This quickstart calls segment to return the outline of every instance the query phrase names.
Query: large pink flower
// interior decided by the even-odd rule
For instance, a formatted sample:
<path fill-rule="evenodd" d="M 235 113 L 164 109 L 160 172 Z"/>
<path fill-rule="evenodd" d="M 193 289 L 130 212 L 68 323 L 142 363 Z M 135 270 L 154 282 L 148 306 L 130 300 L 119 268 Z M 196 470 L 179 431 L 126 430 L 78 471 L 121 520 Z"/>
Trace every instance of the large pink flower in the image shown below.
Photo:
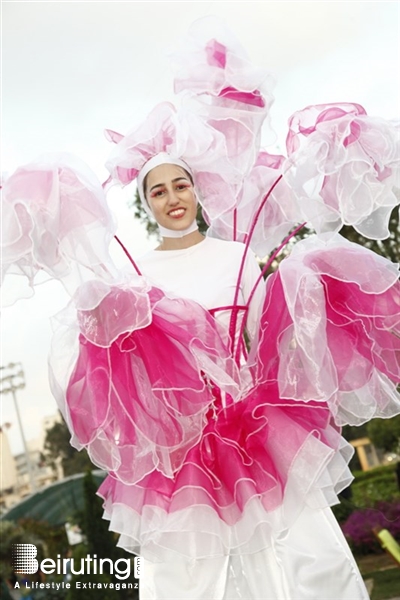
<path fill-rule="evenodd" d="M 104 193 L 98 179 L 83 162 L 68 154 L 57 154 L 51 157 L 45 157 L 17 169 L 5 182 L 3 193 L 3 218 L 2 257 L 3 273 L 22 275 L 27 278 L 29 287 L 34 284 L 35 275 L 41 270 L 52 277 L 61 279 L 68 289 L 69 277 L 74 270 L 74 277 L 69 278 L 73 287 L 69 291 L 73 293 L 77 283 L 86 279 L 86 270 L 106 279 L 115 271 L 108 253 L 108 246 L 114 234 L 115 224 L 107 206 Z"/>
<path fill-rule="evenodd" d="M 310 106 L 290 117 L 287 144 L 289 158 L 285 165 L 285 178 L 300 200 L 300 207 L 305 220 L 309 221 L 317 232 L 337 231 L 344 225 L 351 225 L 361 234 L 373 239 L 384 239 L 389 235 L 388 222 L 392 209 L 398 202 L 392 188 L 398 183 L 400 163 L 400 147 L 398 131 L 394 123 L 380 118 L 369 117 L 360 105 L 348 103 Z"/>
<path fill-rule="evenodd" d="M 220 20 L 211 17 L 206 17 L 195 22 L 191 28 L 179 51 L 173 55 L 176 68 L 174 87 L 176 93 L 184 92 L 183 101 L 189 104 L 191 110 L 198 113 L 212 127 L 223 134 L 225 141 L 225 151 L 231 165 L 243 178 L 247 176 L 256 161 L 260 146 L 260 133 L 274 99 L 272 93 L 274 82 L 269 72 L 253 65 L 239 42 Z M 264 136 L 267 131 L 264 125 Z"/>
<path fill-rule="evenodd" d="M 156 106 L 148 116 L 145 122 L 125 135 L 125 136 L 106 129 L 106 134 L 109 140 L 116 143 L 106 163 L 106 167 L 110 172 L 112 178 L 125 185 L 135 180 L 140 170 L 151 157 L 161 152 L 167 152 L 177 157 L 177 135 L 179 124 L 174 106 L 169 103 L 163 103 Z M 184 141 L 180 139 L 181 147 L 185 146 Z"/>
<path fill-rule="evenodd" d="M 235 209 L 227 211 L 211 222 L 210 234 L 223 239 L 246 242 L 258 211 L 261 209 L 249 242 L 252 249 L 259 257 L 264 257 L 277 247 L 293 227 L 298 223 L 299 215 L 296 197 L 284 179 L 278 180 L 282 172 L 285 157 L 280 155 L 272 155 L 265 152 L 260 152 L 255 165 L 244 182 Z M 268 191 L 273 187 L 278 181 L 265 203 L 264 199 Z M 265 207 L 260 207 L 263 202 Z"/>
<path fill-rule="evenodd" d="M 135 180 L 139 172 L 149 158 L 161 152 L 166 152 L 175 158 L 179 158 L 187 163 L 194 175 L 196 187 L 200 201 L 204 200 L 211 214 L 218 214 L 233 204 L 235 197 L 235 186 L 241 180 L 241 176 L 228 159 L 224 134 L 211 126 L 197 115 L 189 111 L 182 110 L 179 114 L 171 103 L 162 103 L 157 105 L 142 124 L 124 136 L 107 130 L 108 137 L 115 145 L 106 163 L 112 179 L 125 186 Z"/>
<path fill-rule="evenodd" d="M 246 52 L 238 40 L 220 20 L 213 17 L 206 17 L 195 22 L 190 29 L 180 48 L 172 57 L 176 70 L 174 85 L 175 92 L 189 91 L 197 95 L 206 94 L 213 97 L 229 100 L 251 107 L 262 109 L 269 109 L 273 101 L 272 91 L 274 80 L 269 72 L 252 64 Z"/>

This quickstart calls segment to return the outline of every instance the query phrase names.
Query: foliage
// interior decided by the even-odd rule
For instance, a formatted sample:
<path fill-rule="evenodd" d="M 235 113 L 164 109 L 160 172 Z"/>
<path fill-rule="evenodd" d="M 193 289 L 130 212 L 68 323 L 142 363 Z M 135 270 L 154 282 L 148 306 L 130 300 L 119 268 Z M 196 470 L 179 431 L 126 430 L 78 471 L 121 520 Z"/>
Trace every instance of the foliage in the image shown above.
<path fill-rule="evenodd" d="M 33 598 L 35 600 L 66 600 L 67 596 L 68 590 L 64 588 L 57 589 L 48 588 L 50 589 L 38 589 L 34 591 Z M 48 577 L 45 583 L 53 581 L 53 577 Z"/>
<path fill-rule="evenodd" d="M 391 598 L 398 597 L 400 586 L 400 569 L 397 567 L 394 568 L 371 572 L 365 574 L 365 579 L 373 579 L 374 583 L 371 596 L 371 600 L 384 600 Z"/>
<path fill-rule="evenodd" d="M 400 448 L 400 414 L 390 419 L 374 419 L 368 423 L 367 430 L 368 432 L 368 436 L 374 445 L 388 452 L 399 452 Z"/>
<path fill-rule="evenodd" d="M 95 554 L 99 557 L 108 558 L 115 560 L 118 552 L 115 543 L 113 534 L 109 531 L 107 522 L 102 517 L 103 513 L 102 500 L 96 495 L 97 485 L 92 475 L 91 471 L 87 471 L 83 481 L 84 489 L 84 510 L 81 528 L 87 539 L 88 551 L 91 555 Z"/>
<path fill-rule="evenodd" d="M 339 523 L 344 523 L 353 511 L 368 508 L 374 509 L 379 502 L 384 501 L 391 503 L 400 502 L 400 490 L 396 475 L 396 464 L 391 464 L 364 471 L 352 471 L 355 479 L 349 488 L 339 495 L 340 504 L 334 505 L 332 509 Z"/>
<path fill-rule="evenodd" d="M 365 424 L 358 426 L 345 425 L 342 430 L 342 435 L 347 441 L 351 441 L 359 438 L 368 437 L 367 424 Z"/>
<path fill-rule="evenodd" d="M 400 500 L 400 492 L 399 492 L 395 476 L 389 473 L 376 478 L 359 482 L 355 481 L 352 487 L 353 493 L 353 503 L 359 507 L 372 507 L 381 500 L 390 501 L 397 498 Z"/>
<path fill-rule="evenodd" d="M 392 464 L 374 468 L 367 471 L 357 471 L 353 473 L 355 478 L 351 486 L 351 492 L 352 492 L 350 504 L 356 509 L 367 508 L 375 508 L 377 503 L 381 501 L 392 502 L 400 502 L 400 492 L 396 474 L 396 464 Z"/>
<path fill-rule="evenodd" d="M 395 463 L 386 465 L 382 465 L 366 471 L 361 470 L 353 472 L 354 477 L 356 482 L 359 483 L 369 480 L 373 480 L 382 476 L 385 476 L 389 479 L 394 481 L 397 464 Z"/>
<path fill-rule="evenodd" d="M 36 545 L 38 549 L 38 555 L 40 561 L 40 555 L 44 555 L 43 542 L 41 538 L 35 533 L 26 529 L 20 524 L 16 525 L 14 522 L 3 520 L 0 523 L 0 577 L 5 580 L 10 578 L 12 574 L 11 560 L 13 544 L 28 543 Z"/>
<path fill-rule="evenodd" d="M 19 519 L 19 525 L 24 529 L 25 533 L 40 540 L 43 547 L 44 554 L 48 557 L 66 553 L 68 546 L 68 541 L 64 526 L 55 526 L 43 521 L 39 521 L 32 518 Z"/>
<path fill-rule="evenodd" d="M 341 527 L 350 544 L 351 548 L 361 554 L 371 553 L 380 551 L 381 547 L 372 530 L 376 527 L 388 529 L 395 539 L 400 537 L 400 520 L 398 517 L 400 513 L 400 499 L 396 502 L 380 502 L 376 503 L 375 508 L 368 508 L 355 510 Z"/>
<path fill-rule="evenodd" d="M 107 588 L 99 590 L 89 586 L 85 589 L 76 589 L 76 582 L 81 582 L 83 587 L 84 583 L 99 584 L 110 584 L 113 580 L 111 574 L 94 574 L 73 575 L 69 582 L 70 582 L 71 586 L 66 595 L 66 600 L 74 600 L 77 598 L 81 598 L 85 600 L 98 600 L 99 597 L 102 600 L 119 600 L 120 596 L 116 590 Z M 76 565 L 80 565 L 80 560 L 86 558 L 87 554 L 92 554 L 87 544 L 80 544 L 74 547 L 72 557 Z M 97 548 L 98 552 L 93 553 L 99 556 L 101 548 Z"/>
<path fill-rule="evenodd" d="M 78 523 L 86 537 L 86 543 L 77 545 L 73 549 L 73 558 L 77 561 L 89 555 L 95 555 L 99 558 L 108 558 L 114 562 L 120 558 L 132 558 L 126 552 L 116 546 L 116 540 L 114 535 L 108 528 L 108 524 L 102 517 L 103 511 L 101 498 L 96 494 L 97 486 L 90 470 L 86 472 L 84 479 L 84 493 L 85 503 L 83 513 L 78 516 Z M 72 576 L 71 587 L 66 600 L 75 600 L 76 596 L 91 600 L 99 598 L 99 590 L 93 589 L 85 589 L 85 593 L 75 589 L 75 581 L 98 583 L 123 583 L 109 573 L 93 575 L 80 575 Z M 125 598 L 136 598 L 138 593 L 134 590 L 121 591 L 101 588 L 101 600 L 111 600 Z M 123 581 L 129 583 L 134 583 L 133 576 Z"/>
<path fill-rule="evenodd" d="M 93 466 L 85 450 L 79 452 L 70 445 L 70 433 L 65 422 L 63 420 L 54 424 L 51 428 L 47 430 L 44 447 L 44 453 L 42 453 L 42 460 L 54 470 L 56 469 L 56 463 L 57 459 L 61 458 L 61 463 L 65 477 L 78 473 L 84 472 L 88 468 Z"/>

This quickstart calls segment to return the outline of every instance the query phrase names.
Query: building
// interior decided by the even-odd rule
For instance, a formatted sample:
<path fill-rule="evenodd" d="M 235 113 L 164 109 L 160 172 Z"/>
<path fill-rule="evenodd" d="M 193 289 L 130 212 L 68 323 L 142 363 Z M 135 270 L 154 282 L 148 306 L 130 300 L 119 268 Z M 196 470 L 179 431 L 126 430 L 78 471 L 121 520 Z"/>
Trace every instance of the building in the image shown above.
<path fill-rule="evenodd" d="M 0 509 L 7 509 L 17 503 L 23 498 L 37 490 L 46 486 L 53 482 L 63 478 L 63 473 L 61 465 L 61 459 L 56 466 L 56 471 L 45 464 L 42 458 L 47 430 L 51 428 L 56 422 L 60 422 L 61 418 L 59 413 L 43 418 L 40 434 L 37 439 L 31 440 L 27 443 L 28 457 L 25 452 L 12 456 L 5 431 L 0 434 L 2 454 L 1 458 L 2 472 L 2 484 L 0 494 Z M 30 464 L 32 480 L 30 477 L 28 459 Z"/>
<path fill-rule="evenodd" d="M 15 459 L 12 455 L 6 431 L 8 424 L 4 424 L 0 429 L 0 443 L 1 459 L 0 482 L 0 509 L 8 508 L 17 501 L 17 469 Z"/>

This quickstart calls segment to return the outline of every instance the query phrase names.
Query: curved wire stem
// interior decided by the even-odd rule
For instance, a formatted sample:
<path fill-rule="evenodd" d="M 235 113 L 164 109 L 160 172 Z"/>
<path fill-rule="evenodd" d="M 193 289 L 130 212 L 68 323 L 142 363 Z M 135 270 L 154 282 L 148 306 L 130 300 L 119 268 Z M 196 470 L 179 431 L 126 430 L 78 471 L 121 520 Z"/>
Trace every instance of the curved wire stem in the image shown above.
<path fill-rule="evenodd" d="M 124 245 L 119 238 L 115 235 L 114 237 L 121 247 L 131 263 L 136 271 L 138 275 L 142 275 L 142 274 L 139 269 L 135 262 L 132 258 L 130 254 Z"/>
<path fill-rule="evenodd" d="M 233 303 L 233 307 L 237 305 L 242 277 L 243 275 L 244 266 L 251 240 L 261 213 L 265 205 L 276 186 L 282 178 L 282 173 L 275 181 L 263 198 L 251 224 L 250 229 L 245 241 L 245 248 L 239 270 Z M 230 319 L 229 330 L 232 356 L 235 356 L 235 341 L 236 335 L 235 335 L 237 323 L 237 311 L 233 311 Z M 240 345 L 240 337 L 239 339 L 239 347 Z"/>

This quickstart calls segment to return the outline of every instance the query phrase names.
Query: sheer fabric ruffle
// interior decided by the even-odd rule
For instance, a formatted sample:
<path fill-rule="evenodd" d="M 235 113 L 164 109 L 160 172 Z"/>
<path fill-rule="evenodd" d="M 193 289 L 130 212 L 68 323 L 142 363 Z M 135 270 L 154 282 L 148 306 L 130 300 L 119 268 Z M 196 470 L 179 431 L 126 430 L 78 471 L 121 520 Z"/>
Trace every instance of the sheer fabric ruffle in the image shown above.
<path fill-rule="evenodd" d="M 256 381 L 263 382 L 271 376 L 271 369 L 278 382 L 280 397 L 327 402 L 338 424 L 359 425 L 375 417 L 389 417 L 399 409 L 399 395 L 395 385 L 399 380 L 400 336 L 400 288 L 397 265 L 370 251 L 339 236 L 324 241 L 315 235 L 297 243 L 288 259 L 283 260 L 277 273 L 267 279 L 267 300 L 261 323 L 261 342 L 248 359 L 255 360 L 255 355 L 261 356 L 256 371 Z"/>
<path fill-rule="evenodd" d="M 59 323 L 53 342 L 54 351 L 50 362 L 52 388 L 73 434 L 71 443 L 79 449 L 86 447 L 93 462 L 102 468 L 112 471 L 121 480 L 131 484 L 156 469 L 170 477 L 181 467 L 188 451 L 199 439 L 205 425 L 205 415 L 213 402 L 211 381 L 215 382 L 233 398 L 239 396 L 239 381 L 238 370 L 222 338 L 221 331 L 210 314 L 197 304 L 181 299 L 170 299 L 157 289 L 111 287 L 103 297 L 97 294 L 99 286 L 103 292 L 105 287 L 92 284 L 85 286 L 85 302 L 85 310 L 76 302 L 56 317 Z M 57 354 L 57 348 L 65 350 L 68 346 L 76 361 L 69 361 L 67 352 L 64 360 Z M 90 293 L 92 291 L 92 306 L 88 308 Z"/>
<path fill-rule="evenodd" d="M 392 188 L 400 186 L 400 139 L 398 122 L 368 116 L 364 108 L 358 104 L 339 103 L 310 106 L 290 116 L 287 143 L 288 158 L 284 166 L 285 178 L 296 194 L 304 221 L 308 222 L 318 233 L 338 232 L 343 225 L 351 225 L 362 235 L 370 239 L 386 239 L 389 235 L 388 223 L 390 215 L 398 200 Z"/>
<path fill-rule="evenodd" d="M 76 363 L 68 381 L 65 394 L 58 398 L 74 433 L 74 444 L 87 448 L 94 462 L 111 473 L 100 488 L 111 528 L 121 534 L 120 544 L 153 560 L 161 560 L 171 550 L 194 557 L 253 552 L 269 546 L 273 535 L 288 530 L 305 505 L 321 508 L 337 503 L 337 495 L 353 479 L 347 465 L 353 450 L 340 436 L 340 424 L 359 424 L 375 416 L 388 417 L 400 411 L 396 381 L 400 381 L 399 288 L 396 268 L 384 259 L 339 237 L 323 241 L 315 237 L 304 240 L 268 280 L 258 342 L 251 350 L 247 364 L 237 370 L 214 319 L 196 303 L 168 297 L 154 287 L 147 292 L 152 321 L 140 320 L 141 326 L 109 338 L 92 327 L 85 331 L 86 319 L 80 319 L 80 334 L 75 340 Z M 138 304 L 117 289 L 103 299 L 100 309 L 110 314 L 136 314 Z"/>
<path fill-rule="evenodd" d="M 81 283 L 97 277 L 109 281 L 117 281 L 118 274 L 109 255 L 108 248 L 116 230 L 116 225 L 107 205 L 105 194 L 97 178 L 86 164 L 72 155 L 60 153 L 44 156 L 31 163 L 17 169 L 3 184 L 2 222 L 2 279 L 7 275 L 2 291 L 4 305 L 13 304 L 18 298 L 32 296 L 35 283 L 43 280 L 43 274 L 62 281 L 71 296 Z"/>

